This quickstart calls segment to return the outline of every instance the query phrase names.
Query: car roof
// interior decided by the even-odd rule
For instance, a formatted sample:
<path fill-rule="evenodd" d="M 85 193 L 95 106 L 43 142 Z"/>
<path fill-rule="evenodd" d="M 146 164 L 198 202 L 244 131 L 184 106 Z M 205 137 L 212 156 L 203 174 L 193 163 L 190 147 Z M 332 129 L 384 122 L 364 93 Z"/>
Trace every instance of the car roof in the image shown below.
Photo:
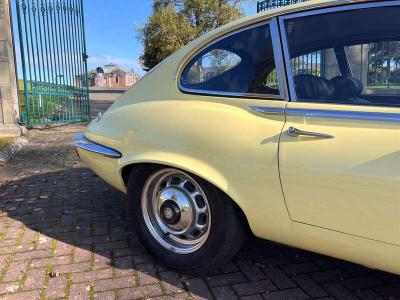
<path fill-rule="evenodd" d="M 268 21 L 274 17 L 281 16 L 293 13 L 303 12 L 316 9 L 333 7 L 372 2 L 383 2 L 376 0 L 312 0 L 303 2 L 269 10 L 244 17 L 220 27 L 212 31 L 201 36 L 193 42 L 189 43 L 188 48 L 195 49 L 203 45 L 228 33 L 244 27 L 264 21 Z"/>
<path fill-rule="evenodd" d="M 309 11 L 310 10 L 322 8 L 342 6 L 352 4 L 357 4 L 371 2 L 384 2 L 377 0 L 309 0 L 311 1 L 306 1 L 280 7 L 263 11 L 263 12 L 256 13 L 240 19 L 235 22 L 247 21 L 245 19 L 269 19 L 273 17 L 285 15 L 293 13 Z M 231 24 L 236 23 L 232 22 Z"/>
<path fill-rule="evenodd" d="M 314 9 L 329 7 L 333 7 L 351 4 L 354 4 L 370 2 L 384 2 L 377 0 L 312 0 L 308 1 L 305 1 L 294 4 L 288 5 L 273 9 L 267 10 L 266 11 L 251 15 L 248 17 L 265 16 L 269 16 L 267 15 L 276 16 L 285 15 L 290 13 L 306 11 Z"/>

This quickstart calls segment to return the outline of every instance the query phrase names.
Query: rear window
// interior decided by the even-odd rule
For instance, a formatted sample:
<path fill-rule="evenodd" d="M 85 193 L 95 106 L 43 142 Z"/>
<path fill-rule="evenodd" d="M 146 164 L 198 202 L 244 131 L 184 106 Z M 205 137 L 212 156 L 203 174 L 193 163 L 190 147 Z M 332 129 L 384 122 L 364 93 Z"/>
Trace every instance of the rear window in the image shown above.
<path fill-rule="evenodd" d="M 242 95 L 249 94 L 272 95 L 280 95 L 279 90 L 275 67 L 275 62 L 270 29 L 269 24 L 264 24 L 259 26 L 243 30 L 221 39 L 202 50 L 187 64 L 182 73 L 180 80 L 180 86 L 185 91 L 202 93 Z"/>

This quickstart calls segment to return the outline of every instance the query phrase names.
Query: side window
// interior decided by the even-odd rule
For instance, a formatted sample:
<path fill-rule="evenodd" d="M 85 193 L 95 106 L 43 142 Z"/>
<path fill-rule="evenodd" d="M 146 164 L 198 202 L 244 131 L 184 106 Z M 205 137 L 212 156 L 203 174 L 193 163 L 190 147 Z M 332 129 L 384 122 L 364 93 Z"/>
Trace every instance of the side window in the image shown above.
<path fill-rule="evenodd" d="M 232 52 L 226 50 L 220 49 L 214 49 L 200 57 L 191 67 L 188 71 L 185 82 L 189 84 L 200 84 L 208 81 L 230 70 L 240 64 L 241 60 L 239 56 Z"/>
<path fill-rule="evenodd" d="M 285 19 L 285 31 L 289 48 L 292 76 L 298 101 L 317 102 L 355 105 L 396 106 L 400 107 L 400 17 L 400 6 L 374 8 L 353 10 Z"/>
<path fill-rule="evenodd" d="M 264 24 L 256 27 L 250 28 L 228 36 L 210 45 L 198 53 L 186 66 L 181 75 L 180 84 L 183 89 L 191 92 L 220 94 L 239 94 L 280 95 L 278 84 L 270 28 L 268 24 Z"/>

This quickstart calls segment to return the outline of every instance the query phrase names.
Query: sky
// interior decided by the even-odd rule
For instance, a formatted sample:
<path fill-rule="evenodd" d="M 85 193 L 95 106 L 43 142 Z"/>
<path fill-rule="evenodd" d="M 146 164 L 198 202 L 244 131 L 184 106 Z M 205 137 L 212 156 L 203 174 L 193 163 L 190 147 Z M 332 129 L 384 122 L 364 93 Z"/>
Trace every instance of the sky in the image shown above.
<path fill-rule="evenodd" d="M 117 1 L 103 0 L 84 0 L 87 51 L 89 56 L 88 63 L 89 70 L 108 63 L 114 63 L 130 69 L 134 69 L 136 73 L 143 75 L 143 72 L 138 62 L 142 51 L 142 45 L 136 38 L 136 28 L 143 25 L 151 13 L 151 0 L 121 0 Z M 245 14 L 252 14 L 256 12 L 256 4 L 250 2 L 243 7 Z"/>

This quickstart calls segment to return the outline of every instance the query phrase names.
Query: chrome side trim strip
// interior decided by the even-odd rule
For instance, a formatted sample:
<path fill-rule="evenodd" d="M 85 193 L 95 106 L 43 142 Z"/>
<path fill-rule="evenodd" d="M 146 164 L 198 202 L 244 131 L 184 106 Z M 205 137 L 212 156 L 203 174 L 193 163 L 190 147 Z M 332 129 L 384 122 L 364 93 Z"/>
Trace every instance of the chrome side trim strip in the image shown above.
<path fill-rule="evenodd" d="M 114 158 L 118 158 L 122 157 L 121 153 L 113 149 L 103 146 L 92 141 L 88 139 L 81 133 L 76 135 L 75 135 L 73 139 L 72 140 L 72 145 L 81 149 L 96 153 L 101 154 L 107 157 Z"/>
<path fill-rule="evenodd" d="M 274 107 L 256 106 L 248 106 L 249 111 L 250 110 L 253 110 L 264 114 L 275 115 L 284 115 L 284 109 L 279 107 Z"/>
<path fill-rule="evenodd" d="M 400 122 L 400 113 L 393 113 L 373 112 L 351 111 L 330 110 L 316 109 L 287 108 L 286 109 L 286 114 L 289 116 L 299 116 L 319 118 L 331 118 L 351 120 L 369 121 L 382 122 L 393 122 L 397 123 Z"/>

